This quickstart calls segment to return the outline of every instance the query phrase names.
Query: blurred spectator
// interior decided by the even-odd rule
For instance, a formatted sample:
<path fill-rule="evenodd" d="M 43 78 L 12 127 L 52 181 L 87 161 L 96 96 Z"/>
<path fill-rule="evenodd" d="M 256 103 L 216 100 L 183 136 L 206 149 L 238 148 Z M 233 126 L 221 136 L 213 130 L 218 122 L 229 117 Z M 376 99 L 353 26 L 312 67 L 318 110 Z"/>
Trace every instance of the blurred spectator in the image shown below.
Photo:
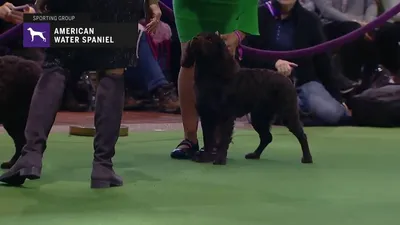
<path fill-rule="evenodd" d="M 400 76 L 400 12 L 388 23 L 380 28 L 376 35 L 376 42 L 377 42 L 382 64 L 390 71 L 395 75 Z M 387 11 L 396 5 L 400 3 L 400 0 L 381 0 L 381 4 L 383 11 Z"/>
<path fill-rule="evenodd" d="M 169 27 L 166 23 L 161 23 L 156 32 L 152 37 L 142 30 L 144 30 L 143 26 L 139 25 L 141 32 L 140 38 L 138 44 L 138 54 L 139 56 L 138 65 L 135 67 L 128 68 L 125 75 L 128 83 L 127 86 L 138 88 L 142 90 L 146 90 L 158 99 L 158 107 L 160 112 L 175 113 L 179 111 L 179 103 L 175 88 L 167 79 L 160 65 L 160 61 L 165 61 L 166 59 L 161 60 L 162 56 L 157 53 L 155 46 L 162 44 L 165 40 L 169 40 L 171 37 L 171 32 Z M 133 99 L 128 100 L 133 102 Z"/>
<path fill-rule="evenodd" d="M 299 103 L 301 111 L 312 115 L 317 120 L 324 124 L 336 124 L 343 119 L 348 118 L 348 113 L 345 106 L 335 99 L 331 94 L 336 94 L 336 89 L 332 82 L 332 69 L 329 55 L 325 52 L 314 56 L 298 58 L 289 61 L 281 59 L 269 61 L 265 59 L 243 59 L 243 66 L 273 69 L 276 70 L 284 76 L 292 76 L 298 89 Z M 287 51 L 309 47 L 323 43 L 325 38 L 322 29 L 322 25 L 318 17 L 313 13 L 308 11 L 302 7 L 298 1 L 294 0 L 276 0 L 259 8 L 259 24 L 263 24 L 260 28 L 260 36 L 247 36 L 245 44 L 255 48 L 279 51 Z M 330 93 L 326 88 L 332 91 Z"/>
<path fill-rule="evenodd" d="M 320 14 L 325 25 L 324 28 L 325 33 L 328 39 L 335 39 L 351 32 L 365 25 L 376 18 L 377 14 L 377 6 L 374 0 L 361 1 L 359 0 L 313 0 Z M 340 58 L 344 74 L 351 79 L 356 80 L 363 78 L 361 72 L 361 68 L 364 67 L 365 74 L 369 74 L 375 69 L 378 64 L 377 50 L 375 44 L 371 41 L 371 37 L 366 34 L 365 36 L 340 48 Z"/>
<path fill-rule="evenodd" d="M 350 21 L 355 22 L 362 26 L 376 18 L 378 13 L 378 8 L 376 2 L 373 0 L 338 0 L 313 0 L 319 11 L 323 17 L 325 22 L 346 22 Z"/>
<path fill-rule="evenodd" d="M 399 60 L 398 49 L 393 47 L 398 44 L 399 39 L 397 38 L 398 28 L 394 27 L 393 24 L 388 23 L 374 31 L 369 33 L 351 43 L 344 45 L 340 50 L 340 56 L 343 70 L 346 76 L 352 79 L 367 79 L 378 70 L 380 63 L 394 73 L 398 71 L 393 62 Z M 374 0 L 361 1 L 359 0 L 314 0 L 319 12 L 321 15 L 325 24 L 324 29 L 328 39 L 334 39 L 347 34 L 365 25 L 375 19 L 378 14 L 378 3 Z"/>
<path fill-rule="evenodd" d="M 382 6 L 384 11 L 388 10 L 392 8 L 398 4 L 400 3 L 400 1 L 398 0 L 380 0 Z M 396 23 L 400 23 L 400 13 L 398 13 L 394 18 L 393 16 L 392 21 Z"/>
<path fill-rule="evenodd" d="M 316 8 L 314 2 L 311 0 L 299 0 L 299 2 L 303 7 L 304 8 L 311 12 L 315 12 L 316 10 Z"/>

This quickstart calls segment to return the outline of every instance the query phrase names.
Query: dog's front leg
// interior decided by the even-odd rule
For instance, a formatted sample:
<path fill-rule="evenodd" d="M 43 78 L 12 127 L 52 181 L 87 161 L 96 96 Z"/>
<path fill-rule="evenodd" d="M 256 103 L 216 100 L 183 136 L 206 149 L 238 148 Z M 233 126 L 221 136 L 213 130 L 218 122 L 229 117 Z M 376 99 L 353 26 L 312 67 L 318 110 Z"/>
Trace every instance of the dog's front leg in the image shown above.
<path fill-rule="evenodd" d="M 225 165 L 227 162 L 227 155 L 230 143 L 232 142 L 232 138 L 234 126 L 234 118 L 229 118 L 225 120 L 218 124 L 217 135 L 219 138 L 219 144 L 217 149 L 217 153 L 213 163 L 215 165 Z"/>
<path fill-rule="evenodd" d="M 194 160 L 194 161 L 202 163 L 207 162 L 212 162 L 214 159 L 213 149 L 214 149 L 216 143 L 215 139 L 216 125 L 216 120 L 210 116 L 200 116 L 201 118 L 201 123 L 203 134 L 204 147 L 204 151 L 200 151 L 195 155 Z"/>

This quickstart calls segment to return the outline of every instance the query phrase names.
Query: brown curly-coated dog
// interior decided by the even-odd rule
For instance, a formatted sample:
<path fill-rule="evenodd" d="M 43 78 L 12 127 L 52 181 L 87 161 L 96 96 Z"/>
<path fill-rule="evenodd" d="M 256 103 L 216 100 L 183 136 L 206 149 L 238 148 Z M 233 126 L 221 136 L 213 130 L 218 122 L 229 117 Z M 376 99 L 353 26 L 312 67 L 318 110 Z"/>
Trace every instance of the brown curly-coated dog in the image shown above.
<path fill-rule="evenodd" d="M 0 165 L 2 169 L 9 169 L 13 165 L 20 155 L 22 147 L 24 146 L 26 142 L 24 132 L 29 110 L 32 94 L 33 96 L 34 89 L 42 70 L 40 66 L 37 62 L 16 56 L 0 56 L 0 124 L 2 124 L 7 132 L 13 140 L 15 145 L 15 153 L 11 160 Z"/>
<path fill-rule="evenodd" d="M 277 113 L 284 120 L 286 125 L 299 141 L 303 154 L 302 163 L 313 163 L 312 157 L 309 148 L 307 138 L 299 118 L 296 89 L 288 78 L 273 71 L 261 69 L 241 69 L 234 58 L 230 54 L 224 42 L 217 33 L 201 33 L 190 41 L 182 61 L 182 66 L 188 68 L 195 65 L 195 80 L 196 104 L 201 121 L 204 139 L 204 151 L 197 154 L 193 160 L 200 162 L 212 162 L 217 165 L 226 165 L 228 148 L 231 142 L 235 119 L 251 112 L 252 126 L 260 136 L 260 144 L 254 152 L 246 155 L 246 159 L 259 159 L 263 151 L 272 140 L 272 136 L 270 132 L 271 123 Z M 213 147 L 217 147 L 217 153 L 213 153 Z M 214 138 L 218 136 L 218 144 Z"/>

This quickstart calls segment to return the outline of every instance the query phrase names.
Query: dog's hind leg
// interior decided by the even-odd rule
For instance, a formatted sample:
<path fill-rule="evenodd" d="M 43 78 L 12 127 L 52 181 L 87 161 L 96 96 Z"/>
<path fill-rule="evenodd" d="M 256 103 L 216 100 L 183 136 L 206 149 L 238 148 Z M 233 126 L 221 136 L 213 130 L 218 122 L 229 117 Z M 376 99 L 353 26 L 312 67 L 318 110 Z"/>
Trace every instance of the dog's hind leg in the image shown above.
<path fill-rule="evenodd" d="M 303 155 L 301 162 L 304 163 L 308 164 L 313 163 L 312 157 L 310 151 L 308 143 L 307 136 L 304 131 L 303 126 L 300 120 L 298 111 L 297 107 L 292 110 L 291 110 L 284 112 L 284 123 L 289 130 L 289 131 L 295 135 L 299 142 L 300 143 Z"/>
<path fill-rule="evenodd" d="M 217 134 L 219 138 L 219 142 L 217 150 L 216 156 L 213 163 L 215 165 L 225 165 L 227 162 L 227 157 L 229 146 L 232 141 L 232 138 L 234 126 L 234 118 L 229 118 L 224 121 L 218 124 L 217 130 Z"/>
<path fill-rule="evenodd" d="M 210 116 L 206 115 L 208 116 L 201 116 L 201 123 L 203 134 L 204 147 L 204 151 L 200 151 L 196 152 L 195 157 L 194 155 L 193 161 L 201 163 L 211 162 L 214 160 L 213 149 L 215 148 L 216 144 L 216 121 L 214 117 Z"/>
<path fill-rule="evenodd" d="M 271 113 L 261 112 L 253 112 L 255 113 L 251 113 L 252 123 L 252 125 L 254 129 L 258 134 L 260 139 L 260 142 L 257 148 L 254 152 L 250 153 L 245 156 L 246 159 L 260 159 L 260 157 L 262 153 L 265 149 L 272 141 L 273 137 L 270 131 L 271 124 L 274 118 L 275 113 L 269 112 Z"/>
<path fill-rule="evenodd" d="M 20 156 L 21 155 L 21 151 L 23 147 L 26 143 L 26 141 L 24 133 L 27 117 L 27 111 L 30 109 L 25 109 L 26 113 L 22 112 L 17 112 L 16 111 L 17 115 L 12 115 L 3 125 L 5 129 L 12 139 L 13 139 L 15 148 L 15 152 L 12 158 L 7 162 L 2 163 L 0 167 L 2 168 L 0 169 L 9 169 L 13 166 Z"/>

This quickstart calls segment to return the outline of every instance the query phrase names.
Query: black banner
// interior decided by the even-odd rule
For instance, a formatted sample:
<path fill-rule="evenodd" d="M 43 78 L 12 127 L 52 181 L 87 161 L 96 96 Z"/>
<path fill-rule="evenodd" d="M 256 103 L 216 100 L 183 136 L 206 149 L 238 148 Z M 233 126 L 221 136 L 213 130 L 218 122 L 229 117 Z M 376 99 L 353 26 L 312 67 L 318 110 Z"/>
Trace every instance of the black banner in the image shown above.
<path fill-rule="evenodd" d="M 23 31 L 23 43 L 24 47 L 38 48 L 77 47 L 114 47 L 118 48 L 135 47 L 138 30 L 138 24 L 134 23 L 94 23 L 90 21 L 90 15 L 84 14 L 65 15 L 59 14 L 26 14 L 24 18 Z"/>

